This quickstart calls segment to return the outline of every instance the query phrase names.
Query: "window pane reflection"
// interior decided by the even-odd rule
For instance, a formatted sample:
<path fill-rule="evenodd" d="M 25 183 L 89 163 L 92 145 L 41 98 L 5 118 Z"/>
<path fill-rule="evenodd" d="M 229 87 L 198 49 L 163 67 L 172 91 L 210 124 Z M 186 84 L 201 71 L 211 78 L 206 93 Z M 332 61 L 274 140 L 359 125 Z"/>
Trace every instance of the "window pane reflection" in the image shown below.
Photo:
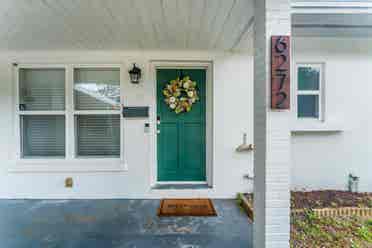
<path fill-rule="evenodd" d="M 120 109 L 120 70 L 115 68 L 80 68 L 74 70 L 74 80 L 75 110 L 115 110 Z"/>

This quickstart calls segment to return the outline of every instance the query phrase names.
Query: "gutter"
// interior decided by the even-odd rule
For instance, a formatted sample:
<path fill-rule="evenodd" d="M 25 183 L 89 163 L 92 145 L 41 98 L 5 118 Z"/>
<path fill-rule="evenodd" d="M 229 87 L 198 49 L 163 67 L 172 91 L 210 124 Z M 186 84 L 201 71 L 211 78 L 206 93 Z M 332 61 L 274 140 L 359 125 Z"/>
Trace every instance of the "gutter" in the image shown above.
<path fill-rule="evenodd" d="M 300 2 L 291 2 L 292 13 L 296 14 L 300 13 L 305 14 L 307 13 L 318 14 L 365 14 L 372 13 L 372 2 L 356 2 L 344 1 L 341 0 L 337 1 L 332 1 L 316 2 L 312 1 Z"/>

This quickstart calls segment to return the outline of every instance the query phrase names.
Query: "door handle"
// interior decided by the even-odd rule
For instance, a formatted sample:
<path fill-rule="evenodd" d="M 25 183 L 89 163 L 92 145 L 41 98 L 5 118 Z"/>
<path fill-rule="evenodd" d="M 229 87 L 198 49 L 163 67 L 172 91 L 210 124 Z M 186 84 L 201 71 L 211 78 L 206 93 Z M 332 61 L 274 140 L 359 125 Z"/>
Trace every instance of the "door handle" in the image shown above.
<path fill-rule="evenodd" d="M 160 130 L 156 130 L 158 131 L 155 133 L 160 134 Z"/>

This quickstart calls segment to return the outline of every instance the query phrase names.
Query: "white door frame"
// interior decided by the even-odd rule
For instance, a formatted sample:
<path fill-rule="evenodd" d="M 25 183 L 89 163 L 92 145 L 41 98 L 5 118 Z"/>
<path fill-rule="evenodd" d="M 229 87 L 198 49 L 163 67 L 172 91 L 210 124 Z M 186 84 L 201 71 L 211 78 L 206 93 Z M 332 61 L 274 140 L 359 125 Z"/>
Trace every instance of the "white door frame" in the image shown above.
<path fill-rule="evenodd" d="M 153 133 L 151 143 L 154 148 L 152 161 L 155 161 L 151 167 L 151 186 L 155 186 L 157 184 L 203 184 L 207 183 L 209 187 L 213 187 L 213 163 L 214 159 L 213 146 L 213 94 L 213 65 L 212 61 L 175 61 L 155 60 L 150 62 L 150 70 L 151 82 L 153 82 L 153 95 L 154 99 L 151 119 L 153 124 Z M 206 181 L 202 182 L 184 182 L 186 181 L 178 182 L 159 182 L 157 175 L 158 162 L 157 157 L 157 118 L 156 120 L 157 112 L 157 86 L 156 69 L 180 69 L 182 68 L 189 69 L 206 69 Z"/>

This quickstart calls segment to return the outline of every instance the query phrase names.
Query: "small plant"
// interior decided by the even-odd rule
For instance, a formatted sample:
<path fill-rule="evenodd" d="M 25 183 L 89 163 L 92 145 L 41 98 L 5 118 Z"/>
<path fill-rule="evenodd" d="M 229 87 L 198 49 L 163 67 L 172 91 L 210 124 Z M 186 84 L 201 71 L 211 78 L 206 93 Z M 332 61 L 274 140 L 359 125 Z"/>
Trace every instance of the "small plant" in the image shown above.
<path fill-rule="evenodd" d="M 366 222 L 366 225 L 370 227 L 368 228 L 372 228 L 372 219 L 368 219 Z"/>
<path fill-rule="evenodd" d="M 359 237 L 360 237 L 368 242 L 372 242 L 372 235 L 366 226 L 361 226 L 358 230 L 357 232 Z"/>
<path fill-rule="evenodd" d="M 351 244 L 351 248 L 360 248 L 359 245 L 357 245 L 351 238 L 350 242 Z"/>
<path fill-rule="evenodd" d="M 313 225 L 314 221 L 318 218 L 317 217 L 315 213 L 312 209 L 305 209 L 305 220 L 306 220 L 308 224 Z"/>
<path fill-rule="evenodd" d="M 243 194 L 241 193 L 237 193 L 236 202 L 239 206 L 241 205 L 242 201 Z"/>
<path fill-rule="evenodd" d="M 361 226 L 357 229 L 357 235 L 361 238 L 370 243 L 372 243 L 372 219 L 369 219 Z"/>
<path fill-rule="evenodd" d="M 243 210 L 244 212 L 243 206 L 242 208 L 243 198 L 244 197 L 243 193 L 237 193 L 236 202 L 236 203 L 242 212 Z"/>
<path fill-rule="evenodd" d="M 372 208 L 372 199 L 369 199 L 367 203 L 367 207 Z"/>

